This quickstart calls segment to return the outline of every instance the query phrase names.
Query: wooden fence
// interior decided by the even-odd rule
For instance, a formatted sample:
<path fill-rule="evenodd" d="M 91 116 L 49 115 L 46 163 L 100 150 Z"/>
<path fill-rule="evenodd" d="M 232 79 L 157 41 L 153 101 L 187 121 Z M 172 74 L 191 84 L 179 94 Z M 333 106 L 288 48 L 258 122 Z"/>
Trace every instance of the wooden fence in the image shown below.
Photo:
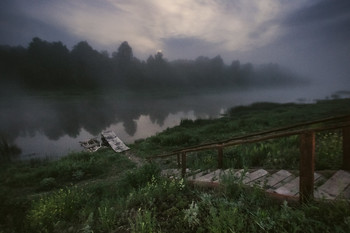
<path fill-rule="evenodd" d="M 261 142 L 266 140 L 279 138 L 296 135 L 299 135 L 300 139 L 300 155 L 299 176 L 300 174 L 299 193 L 300 201 L 304 202 L 313 198 L 314 184 L 315 158 L 315 133 L 323 131 L 340 129 L 342 130 L 343 150 L 343 170 L 350 170 L 350 115 L 344 115 L 342 116 L 332 117 L 310 122 L 301 123 L 284 127 L 237 137 L 226 140 L 213 143 L 203 144 L 174 151 L 168 154 L 160 155 L 147 158 L 151 160 L 173 156 L 177 156 L 178 165 L 181 169 L 182 176 L 185 176 L 187 167 L 186 162 L 187 153 L 215 149 L 218 151 L 217 156 L 217 164 L 219 169 L 223 168 L 223 156 L 224 148 L 243 144 Z"/>

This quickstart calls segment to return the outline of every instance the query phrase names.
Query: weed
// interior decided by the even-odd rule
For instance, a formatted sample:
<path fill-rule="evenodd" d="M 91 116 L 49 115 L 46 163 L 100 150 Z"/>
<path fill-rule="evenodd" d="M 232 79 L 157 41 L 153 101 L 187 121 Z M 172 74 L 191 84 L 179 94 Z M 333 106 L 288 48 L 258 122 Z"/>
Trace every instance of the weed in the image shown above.
<path fill-rule="evenodd" d="M 184 210 L 184 215 L 185 213 L 184 220 L 190 225 L 188 226 L 192 229 L 200 224 L 199 217 L 198 219 L 199 212 L 199 208 L 197 204 L 193 201 L 192 202 L 189 207 L 189 208 Z"/>
<path fill-rule="evenodd" d="M 101 227 L 102 231 L 107 232 L 111 232 L 116 223 L 116 219 L 117 213 L 115 208 L 111 206 L 109 202 L 105 202 L 99 207 L 98 208 L 98 217 Z"/>
<path fill-rule="evenodd" d="M 134 218 L 130 218 L 129 221 L 131 228 L 131 232 L 134 233 L 150 233 L 161 232 L 157 230 L 157 223 L 155 217 L 153 216 L 151 211 L 147 210 L 143 210 L 140 208 L 139 208 Z"/>

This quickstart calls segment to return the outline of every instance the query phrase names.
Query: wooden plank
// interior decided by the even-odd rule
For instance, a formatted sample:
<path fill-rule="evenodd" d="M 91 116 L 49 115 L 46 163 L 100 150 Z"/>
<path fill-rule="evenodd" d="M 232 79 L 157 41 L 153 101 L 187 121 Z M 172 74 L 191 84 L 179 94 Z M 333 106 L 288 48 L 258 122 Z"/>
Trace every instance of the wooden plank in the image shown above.
<path fill-rule="evenodd" d="M 314 173 L 315 161 L 314 163 L 315 157 L 315 134 L 313 131 L 309 131 L 300 135 L 300 178 L 299 182 L 300 201 L 305 202 L 313 198 L 314 194 Z"/>
<path fill-rule="evenodd" d="M 350 184 L 350 173 L 343 170 L 339 170 L 328 180 L 316 190 L 315 197 L 320 198 L 330 199 L 334 199 L 341 195 L 346 189 Z"/>
<path fill-rule="evenodd" d="M 262 177 L 267 175 L 268 173 L 267 171 L 263 169 L 259 169 L 259 170 L 253 172 L 247 175 L 243 180 L 243 184 L 248 184 Z"/>
<path fill-rule="evenodd" d="M 270 188 L 269 188 L 265 191 L 270 192 L 275 192 L 275 190 L 281 187 L 290 182 L 296 178 L 294 175 L 292 175 L 288 177 L 282 181 L 278 183 L 274 186 Z"/>
<path fill-rule="evenodd" d="M 294 196 L 299 195 L 299 187 L 300 177 L 297 177 L 295 178 L 289 182 L 280 187 L 273 191 L 280 194 Z M 316 182 L 320 179 L 322 179 L 322 177 L 320 174 L 316 173 L 314 173 L 314 182 Z"/>
<path fill-rule="evenodd" d="M 212 172 L 202 176 L 195 179 L 195 181 L 202 182 L 211 182 L 218 179 L 221 171 L 221 169 L 218 169 Z"/>
<path fill-rule="evenodd" d="M 113 131 L 105 131 L 101 133 L 103 134 L 102 135 L 115 152 L 121 152 L 131 149 L 125 145 L 116 135 Z"/>
<path fill-rule="evenodd" d="M 281 170 L 271 175 L 273 176 L 268 177 L 266 185 L 267 187 L 271 187 L 272 188 L 277 186 L 289 177 L 291 177 L 293 176 L 289 171 L 285 170 Z"/>
<path fill-rule="evenodd" d="M 280 187 L 273 192 L 284 195 L 295 196 L 299 191 L 299 177 L 296 177 L 296 178 L 284 185 Z"/>

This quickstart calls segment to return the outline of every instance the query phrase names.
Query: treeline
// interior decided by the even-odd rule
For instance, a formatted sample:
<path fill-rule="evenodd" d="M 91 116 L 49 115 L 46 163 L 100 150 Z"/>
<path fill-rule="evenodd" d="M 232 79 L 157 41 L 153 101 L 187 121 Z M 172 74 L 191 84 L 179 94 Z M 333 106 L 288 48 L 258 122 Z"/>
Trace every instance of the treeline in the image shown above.
<path fill-rule="evenodd" d="M 61 42 L 50 42 L 34 37 L 27 48 L 22 47 L 0 46 L 0 77 L 2 82 L 15 83 L 27 88 L 45 89 L 72 88 L 95 88 L 99 87 L 160 88 L 174 87 L 187 88 L 231 86 L 271 86 L 296 84 L 302 82 L 301 78 L 276 64 L 268 64 L 255 66 L 250 63 L 242 64 L 237 59 L 229 65 L 224 64 L 223 59 L 219 56 L 211 58 L 201 56 L 194 60 L 183 60 L 167 61 L 161 52 L 151 55 L 145 62 L 133 56 L 133 50 L 127 42 L 123 42 L 115 52 L 110 55 L 105 51 L 99 52 L 94 49 L 85 41 L 79 42 L 70 50 Z"/>

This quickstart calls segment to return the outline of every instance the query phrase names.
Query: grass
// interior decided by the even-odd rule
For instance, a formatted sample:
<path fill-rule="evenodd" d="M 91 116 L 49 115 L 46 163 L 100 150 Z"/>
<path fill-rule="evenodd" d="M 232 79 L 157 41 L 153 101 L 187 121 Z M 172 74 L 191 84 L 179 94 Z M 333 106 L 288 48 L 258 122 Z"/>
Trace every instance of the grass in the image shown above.
<path fill-rule="evenodd" d="M 55 161 L 46 160 L 14 161 L 3 163 L 0 168 L 0 232 L 173 232 L 350 232 L 350 207 L 348 202 L 338 201 L 330 203 L 324 202 L 311 202 L 302 206 L 276 202 L 265 197 L 261 190 L 254 188 L 248 189 L 229 174 L 223 177 L 223 182 L 219 189 L 213 190 L 192 187 L 183 179 L 166 179 L 160 176 L 161 168 L 173 165 L 172 161 L 160 161 L 164 163 L 148 163 L 138 168 L 124 155 L 107 149 L 92 153 L 74 153 Z M 328 116 L 348 113 L 349 100 L 320 101 L 315 104 L 287 104 L 283 105 L 263 103 L 232 109 L 221 119 L 197 120 L 185 120 L 178 126 L 131 145 L 132 151 L 142 157 L 170 151 L 178 148 L 227 138 L 248 133 Z M 298 137 L 292 136 L 287 138 L 227 148 L 224 152 L 224 166 L 234 168 L 251 167 L 264 165 L 268 168 L 298 167 Z M 322 169 L 338 169 L 341 161 L 341 131 L 328 131 L 317 134 L 317 168 Z M 212 168 L 216 166 L 216 150 L 189 154 L 187 163 L 193 168 Z M 6 148 L 11 148 L 7 143 Z"/>
<path fill-rule="evenodd" d="M 222 118 L 214 119 L 182 120 L 180 125 L 166 130 L 146 139 L 137 141 L 132 147 L 136 154 L 141 157 L 147 157 L 161 154 L 165 154 L 175 150 L 195 145 L 214 142 L 234 137 L 295 124 L 343 114 L 350 114 L 350 99 L 337 99 L 333 100 L 322 100 L 318 101 L 314 104 L 293 104 L 258 103 L 247 106 L 242 106 L 230 109 Z M 231 167 L 250 167 L 263 166 L 267 168 L 277 168 L 294 169 L 298 167 L 299 159 L 299 138 L 295 136 L 265 141 L 261 143 L 256 143 L 232 147 L 224 149 L 225 165 Z M 336 169 L 340 167 L 342 142 L 341 141 L 341 131 L 330 131 L 316 134 L 317 156 L 316 169 Z M 199 152 L 190 154 L 189 157 L 196 157 L 200 161 L 204 162 L 203 166 L 215 163 L 217 151 L 209 151 Z M 196 159 L 190 158 L 190 163 L 195 168 L 199 166 L 198 162 L 192 162 Z"/>

